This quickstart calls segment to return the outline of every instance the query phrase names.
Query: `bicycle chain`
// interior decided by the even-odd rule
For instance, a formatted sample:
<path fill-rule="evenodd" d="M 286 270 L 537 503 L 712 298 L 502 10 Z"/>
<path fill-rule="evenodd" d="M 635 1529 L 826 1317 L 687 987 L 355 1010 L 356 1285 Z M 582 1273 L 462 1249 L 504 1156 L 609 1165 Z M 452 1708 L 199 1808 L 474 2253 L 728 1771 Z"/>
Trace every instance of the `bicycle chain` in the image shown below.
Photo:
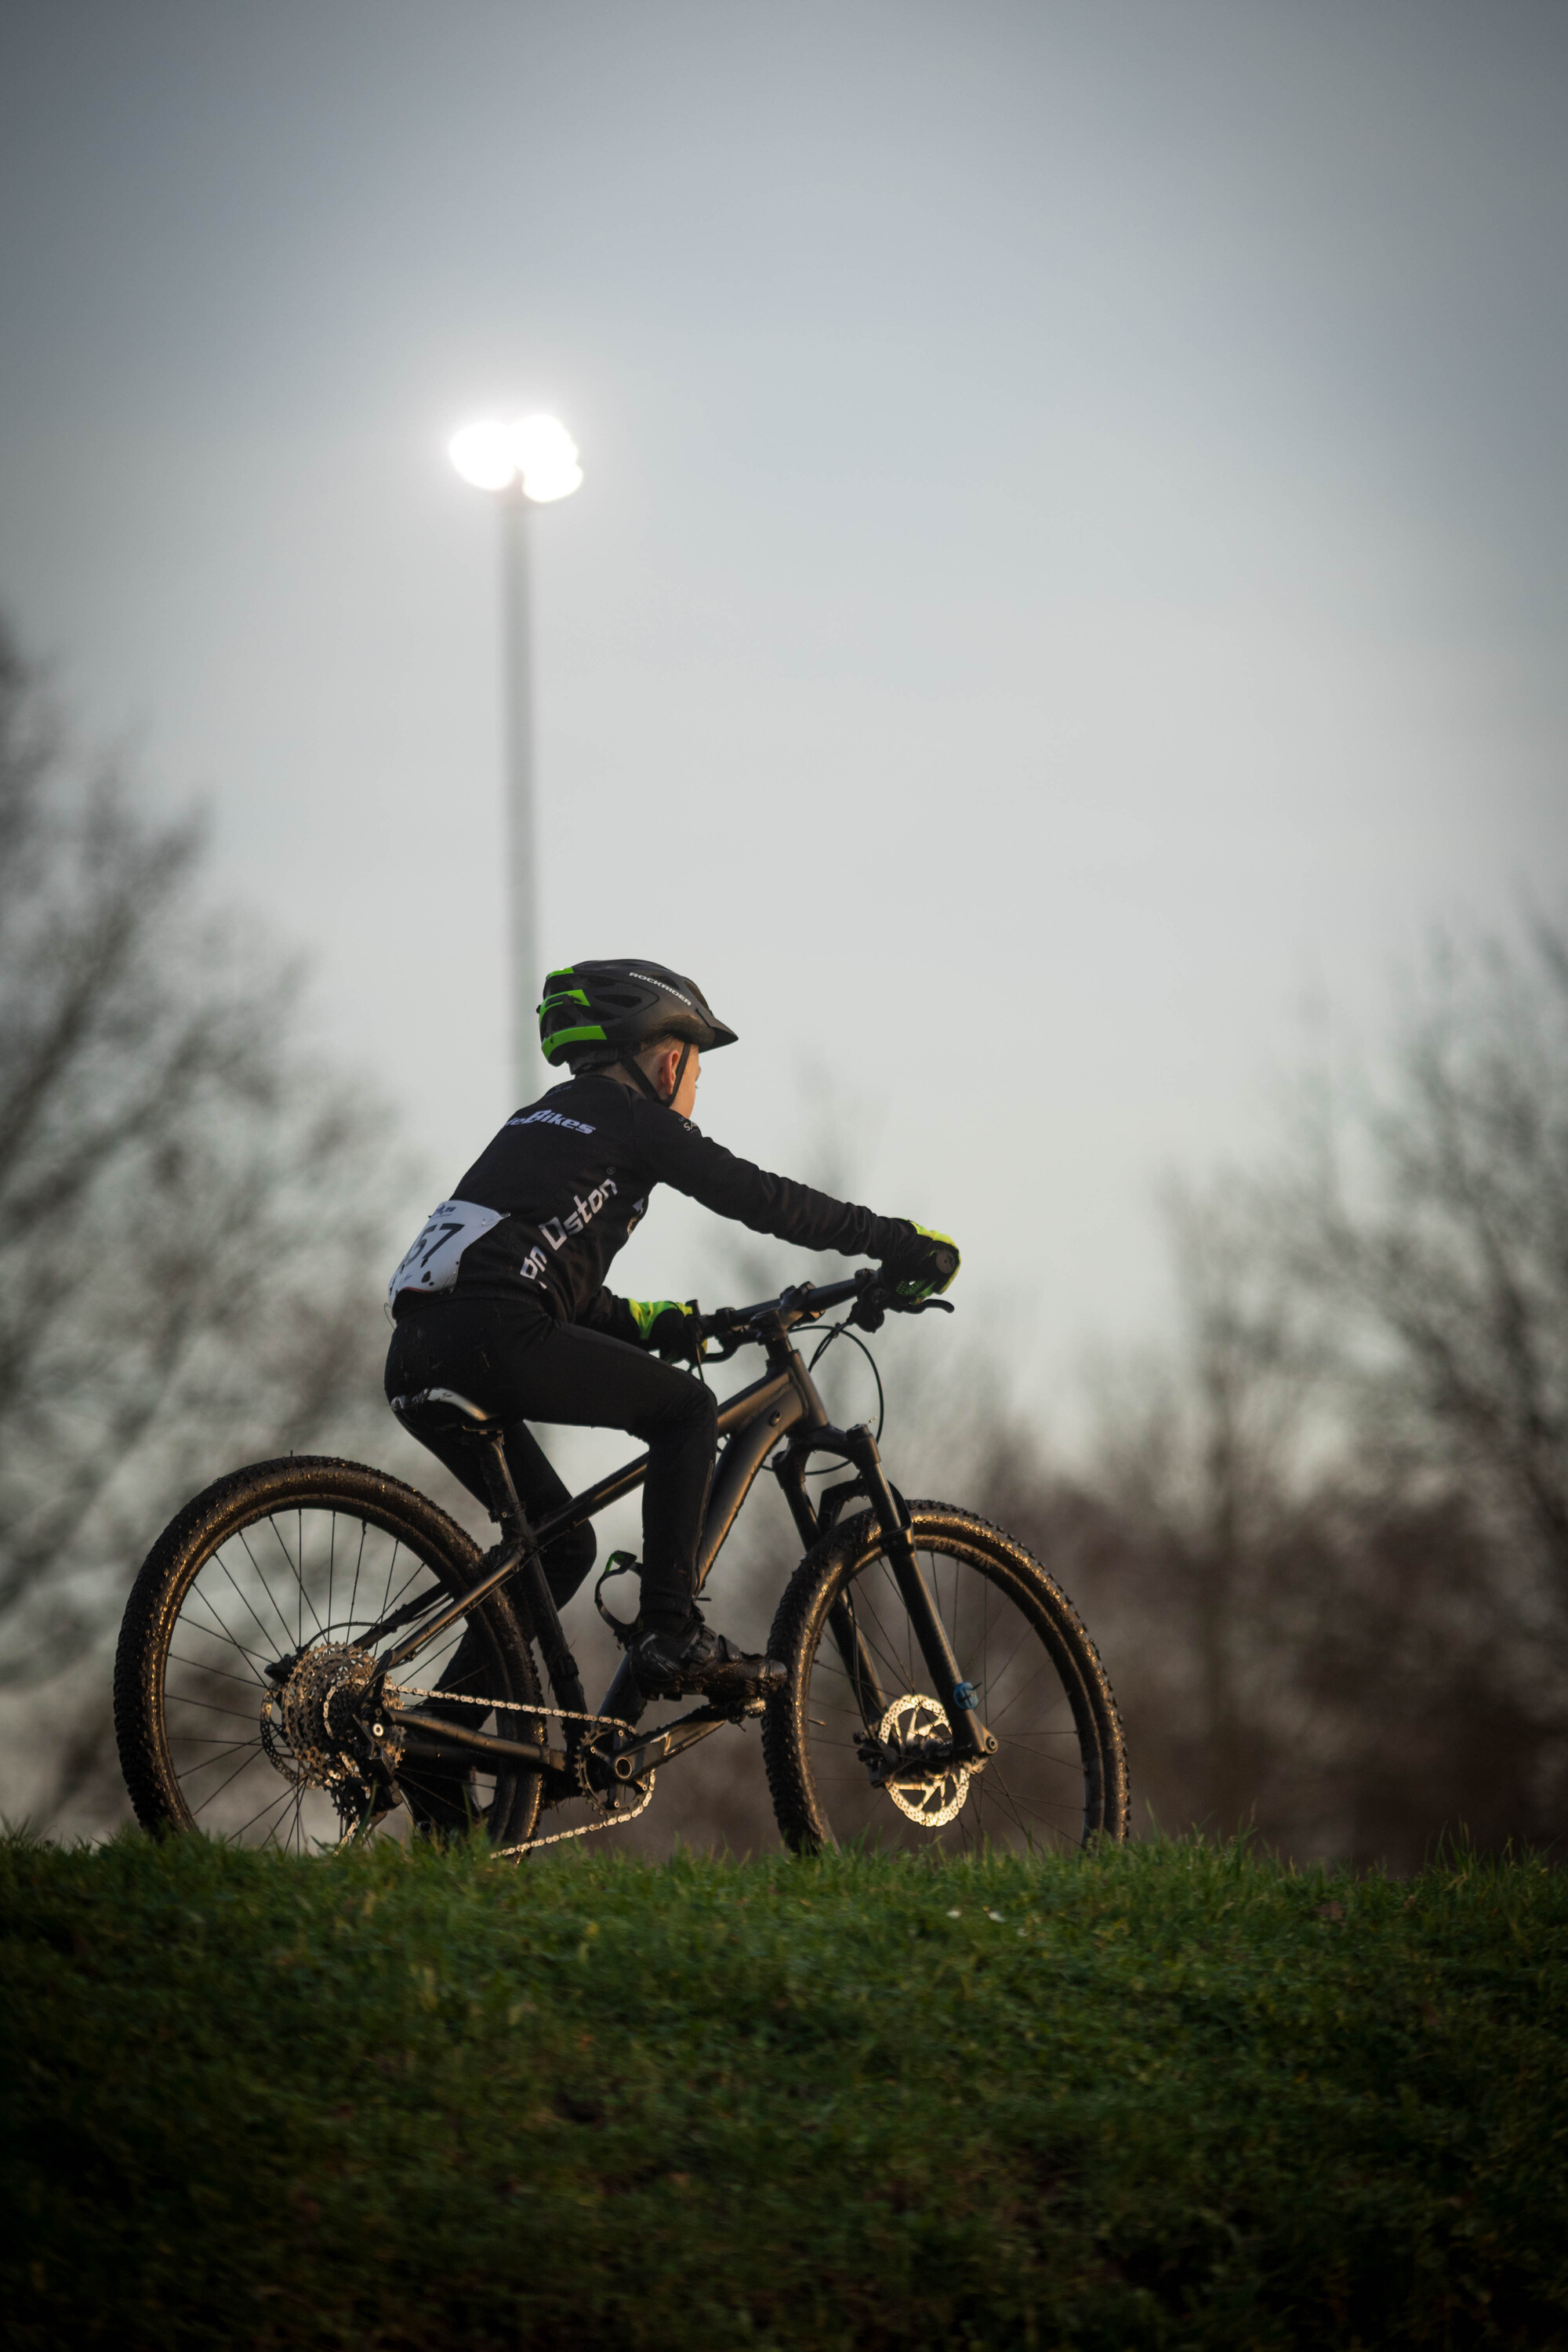
<path fill-rule="evenodd" d="M 408 1685 L 395 1685 L 398 1701 L 424 1699 L 473 1706 L 500 1713 L 547 1716 L 563 1721 L 574 1720 L 622 1734 L 629 1727 L 621 1719 L 562 1708 L 552 1704 L 509 1701 Z M 571 1829 L 495 1850 L 490 1860 L 521 1859 L 521 1855 L 551 1845 L 629 1824 L 646 1811 L 652 1799 L 655 1772 L 650 1769 L 640 1801 L 632 1809 Z"/>

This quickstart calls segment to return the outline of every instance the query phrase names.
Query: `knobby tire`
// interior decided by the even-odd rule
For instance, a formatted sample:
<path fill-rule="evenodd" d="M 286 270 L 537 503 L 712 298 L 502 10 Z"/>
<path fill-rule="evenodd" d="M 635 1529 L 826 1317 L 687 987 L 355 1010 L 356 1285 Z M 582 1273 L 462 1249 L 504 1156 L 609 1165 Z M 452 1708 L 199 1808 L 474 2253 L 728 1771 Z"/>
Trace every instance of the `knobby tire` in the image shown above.
<path fill-rule="evenodd" d="M 789 1667 L 788 1684 L 770 1699 L 763 1722 L 764 1759 L 778 1827 L 792 1851 L 812 1854 L 847 1844 L 959 1852 L 996 1845 L 1025 1850 L 1074 1847 L 1128 1834 L 1128 1767 L 1115 1700 L 1097 1650 L 1061 1587 L 1021 1543 L 986 1521 L 938 1501 L 911 1504 L 910 1538 L 965 1676 L 980 1679 L 977 1659 L 990 1656 L 993 1622 L 1011 1638 L 1008 1658 L 981 1692 L 981 1712 L 1000 1743 L 997 1757 L 973 1779 L 954 1819 L 934 1829 L 908 1819 L 872 1784 L 851 1742 L 863 1719 L 830 1629 L 830 1612 L 838 1599 L 851 1600 L 880 1667 L 885 1698 L 903 1696 L 896 1685 L 931 1693 L 873 1514 L 861 1513 L 832 1530 L 801 1560 L 775 1612 L 768 1649 Z"/>
<path fill-rule="evenodd" d="M 333 1531 L 376 1530 L 395 1561 L 405 1556 L 413 1577 L 426 1571 L 454 1599 L 479 1580 L 480 1553 L 472 1539 L 437 1506 L 402 1481 L 370 1467 L 328 1457 L 293 1456 L 237 1469 L 192 1500 L 161 1534 L 138 1574 L 122 1622 L 115 1671 L 115 1723 L 122 1771 L 138 1821 L 150 1831 L 203 1828 L 173 1753 L 164 1698 L 173 1643 L 184 1622 L 205 1627 L 194 1606 L 188 1622 L 181 1614 L 201 1576 L 268 1522 L 305 1525 L 305 1514 L 327 1514 Z M 501 1704 L 539 1706 L 542 1694 L 531 1651 L 507 1597 L 497 1592 L 472 1612 L 462 1635 L 482 1690 Z M 258 1713 L 266 1686 L 259 1669 L 267 1644 L 262 1629 L 282 1648 L 268 1612 L 247 1601 L 235 1659 L 226 1665 L 211 1632 L 195 1643 L 202 1662 L 197 1675 L 179 1664 L 175 1671 L 199 1691 L 212 1685 L 214 1716 L 233 1711 L 237 1752 L 248 1714 Z M 513 1844 L 531 1835 L 540 1811 L 541 1778 L 537 1771 L 503 1764 L 496 1773 L 485 1826 L 491 1843 Z M 415 1685 L 436 1683 L 426 1659 L 416 1656 L 403 1674 Z M 308 1639 L 307 1604 L 319 1627 L 323 1622 L 300 1574 L 300 1623 Z M 487 1719 L 477 1708 L 460 1718 L 479 1729 Z M 369 1602 L 359 1612 L 368 1627 L 377 1612 Z"/>

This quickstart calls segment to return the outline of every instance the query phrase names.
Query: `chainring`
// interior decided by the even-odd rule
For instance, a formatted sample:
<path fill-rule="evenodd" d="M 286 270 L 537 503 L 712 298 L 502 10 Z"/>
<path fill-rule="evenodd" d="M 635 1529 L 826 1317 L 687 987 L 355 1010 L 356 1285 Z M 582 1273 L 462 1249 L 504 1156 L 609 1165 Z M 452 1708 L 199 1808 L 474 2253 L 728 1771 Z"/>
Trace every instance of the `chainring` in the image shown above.
<path fill-rule="evenodd" d="M 653 1768 L 636 1779 L 623 1782 L 615 1778 L 609 1755 L 621 1733 L 621 1726 L 611 1724 L 589 1733 L 577 1744 L 573 1761 L 579 1793 L 598 1811 L 611 1815 L 642 1810 L 651 1797 L 656 1776 Z"/>

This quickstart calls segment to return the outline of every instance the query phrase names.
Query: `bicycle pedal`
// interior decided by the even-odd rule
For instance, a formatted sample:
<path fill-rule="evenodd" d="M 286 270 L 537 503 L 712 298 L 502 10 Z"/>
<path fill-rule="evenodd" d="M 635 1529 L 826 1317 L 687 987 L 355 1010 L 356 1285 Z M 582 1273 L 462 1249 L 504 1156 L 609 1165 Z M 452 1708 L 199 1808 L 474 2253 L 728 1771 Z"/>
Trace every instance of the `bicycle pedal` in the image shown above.
<path fill-rule="evenodd" d="M 605 1584 L 615 1577 L 628 1574 L 641 1576 L 640 1563 L 635 1554 L 623 1550 L 614 1552 L 595 1583 L 594 1596 L 596 1611 L 623 1650 L 629 1650 L 646 1631 L 640 1608 L 634 1618 L 626 1620 L 619 1619 L 608 1609 L 602 1597 Z"/>
<path fill-rule="evenodd" d="M 713 1719 L 739 1723 L 746 1719 L 761 1717 L 765 1713 L 766 1699 L 759 1691 L 728 1700 L 710 1696 L 708 1706 L 704 1712 Z"/>

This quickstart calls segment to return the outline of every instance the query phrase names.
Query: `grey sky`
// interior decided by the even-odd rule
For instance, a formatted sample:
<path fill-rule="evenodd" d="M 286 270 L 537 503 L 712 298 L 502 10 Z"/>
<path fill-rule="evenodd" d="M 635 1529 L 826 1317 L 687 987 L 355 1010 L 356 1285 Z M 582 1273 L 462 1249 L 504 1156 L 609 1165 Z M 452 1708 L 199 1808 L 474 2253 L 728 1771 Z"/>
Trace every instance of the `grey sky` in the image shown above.
<path fill-rule="evenodd" d="M 127 733 L 160 791 L 213 795 L 224 881 L 320 956 L 336 1036 L 397 1095 L 437 1188 L 453 1181 L 504 1108 L 495 518 L 446 466 L 446 438 L 472 415 L 552 407 L 582 444 L 585 488 L 536 520 L 543 889 L 550 954 L 647 952 L 694 971 L 744 1038 L 706 1077 L 699 1114 L 715 1133 L 779 1166 L 799 1157 L 801 1069 L 833 1074 L 864 1194 L 960 1235 L 972 1302 L 1017 1297 L 1058 1377 L 1084 1334 L 1135 1330 L 1155 1314 L 1154 1179 L 1249 1147 L 1266 1129 L 1268 1076 L 1300 1055 L 1301 1003 L 1320 992 L 1369 1031 L 1429 925 L 1565 898 L 1563 625 L 1568 577 L 1568 13 L 1546 6 L 1100 0 L 1090 5 L 478 5 L 5 2 L 0 117 L 0 592 L 92 731 Z M 713 1290 L 700 1227 L 678 1213 L 638 1235 L 629 1286 Z"/>

